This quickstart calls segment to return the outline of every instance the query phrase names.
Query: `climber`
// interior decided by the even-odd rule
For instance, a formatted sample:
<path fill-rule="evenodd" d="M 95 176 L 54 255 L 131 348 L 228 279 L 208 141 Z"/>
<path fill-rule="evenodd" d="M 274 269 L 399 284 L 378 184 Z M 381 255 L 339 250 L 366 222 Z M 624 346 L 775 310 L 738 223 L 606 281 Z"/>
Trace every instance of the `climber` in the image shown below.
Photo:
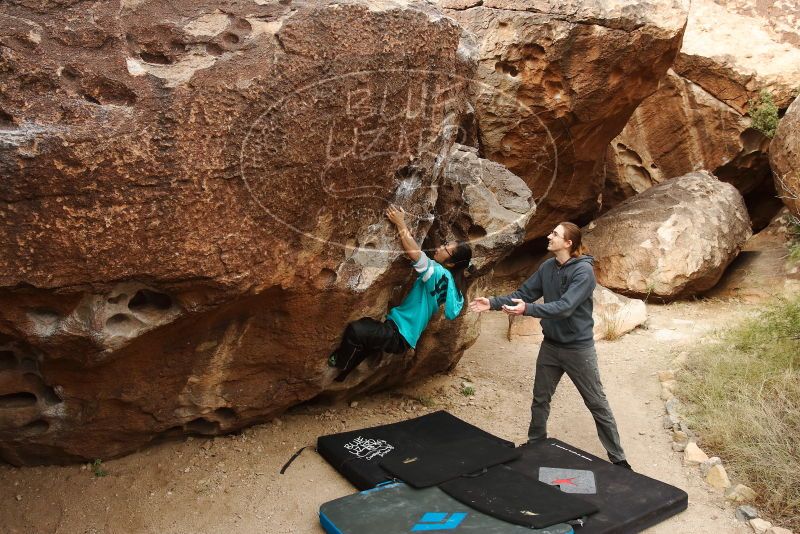
<path fill-rule="evenodd" d="M 341 370 L 335 381 L 341 381 L 369 355 L 385 352 L 402 353 L 411 348 L 415 348 L 418 340 L 434 313 L 443 305 L 446 319 L 452 320 L 456 318 L 463 307 L 466 279 L 473 271 L 471 264 L 472 251 L 469 243 L 453 241 L 437 246 L 431 259 L 420 250 L 405 222 L 405 210 L 392 204 L 386 211 L 386 217 L 396 226 L 403 249 L 412 262 L 414 268 L 419 275 L 409 293 L 400 305 L 391 309 L 383 322 L 367 317 L 352 322 L 346 327 L 341 344 L 329 357 L 328 364 Z"/>

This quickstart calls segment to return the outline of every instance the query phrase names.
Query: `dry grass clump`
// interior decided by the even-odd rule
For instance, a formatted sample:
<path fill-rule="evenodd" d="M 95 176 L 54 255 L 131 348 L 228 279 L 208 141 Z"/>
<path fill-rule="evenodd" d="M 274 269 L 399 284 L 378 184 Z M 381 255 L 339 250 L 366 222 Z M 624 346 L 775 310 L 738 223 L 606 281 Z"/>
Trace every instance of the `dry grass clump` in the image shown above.
<path fill-rule="evenodd" d="M 706 452 L 721 457 L 733 479 L 752 487 L 759 495 L 757 504 L 769 518 L 795 530 L 800 529 L 800 298 L 778 301 L 757 316 L 719 334 L 719 343 L 697 351 L 678 377 L 680 383 L 679 394 L 687 405 L 687 419 L 691 427 L 698 432 Z"/>
<path fill-rule="evenodd" d="M 799 219 L 793 215 L 789 214 L 787 220 L 787 229 L 788 239 L 787 246 L 789 251 L 788 256 L 790 262 L 795 263 L 800 262 L 800 219 Z"/>
<path fill-rule="evenodd" d="M 617 315 L 612 313 L 613 314 L 604 314 L 601 316 L 602 324 L 603 340 L 612 341 L 618 339 L 623 336 L 622 326 L 622 322 Z"/>

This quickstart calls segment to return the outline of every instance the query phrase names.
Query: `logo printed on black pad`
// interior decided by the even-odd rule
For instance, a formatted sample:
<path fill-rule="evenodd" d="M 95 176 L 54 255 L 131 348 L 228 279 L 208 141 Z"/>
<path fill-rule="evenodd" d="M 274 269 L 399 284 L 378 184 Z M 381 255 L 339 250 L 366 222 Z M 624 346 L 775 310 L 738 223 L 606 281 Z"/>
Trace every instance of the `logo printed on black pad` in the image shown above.
<path fill-rule="evenodd" d="M 596 494 L 596 483 L 593 471 L 558 468 L 541 467 L 539 470 L 539 481 L 550 485 L 557 486 L 565 493 L 582 494 Z"/>
<path fill-rule="evenodd" d="M 460 512 L 453 513 L 448 517 L 448 513 L 436 512 L 429 512 L 424 514 L 417 524 L 410 530 L 414 532 L 427 531 L 454 530 L 459 526 L 466 517 L 468 513 Z"/>
<path fill-rule="evenodd" d="M 358 436 L 352 441 L 344 445 L 344 448 L 357 457 L 362 459 L 371 460 L 377 457 L 383 457 L 395 448 L 385 440 L 379 439 L 365 438 Z"/>

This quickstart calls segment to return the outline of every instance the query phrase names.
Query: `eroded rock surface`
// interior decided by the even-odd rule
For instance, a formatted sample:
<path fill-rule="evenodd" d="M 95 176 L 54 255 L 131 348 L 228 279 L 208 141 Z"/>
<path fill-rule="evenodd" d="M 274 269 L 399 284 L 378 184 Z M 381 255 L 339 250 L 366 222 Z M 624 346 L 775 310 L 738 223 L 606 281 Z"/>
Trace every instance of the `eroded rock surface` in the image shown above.
<path fill-rule="evenodd" d="M 528 239 L 546 235 L 561 220 L 579 220 L 595 211 L 603 183 L 601 168 L 608 142 L 620 132 L 637 105 L 657 88 L 658 81 L 671 65 L 678 50 L 686 21 L 689 2 L 678 1 L 643 4 L 639 2 L 561 2 L 518 0 L 486 0 L 478 2 L 444 0 L 440 2 L 446 12 L 476 36 L 479 58 L 476 112 L 482 156 L 501 163 L 525 181 L 533 191 L 538 208 L 528 227 Z"/>
<path fill-rule="evenodd" d="M 720 278 L 728 264 L 735 258 L 744 243 L 751 235 L 750 221 L 741 194 L 731 185 L 720 181 L 704 170 L 668 180 L 628 199 L 585 227 L 583 242 L 595 259 L 595 271 L 599 283 L 610 289 L 630 296 L 659 298 L 667 300 L 692 296 L 712 288 Z"/>
<path fill-rule="evenodd" d="M 775 187 L 781 199 L 795 217 L 800 217 L 800 99 L 793 102 L 780 122 L 770 149 L 770 160 L 774 173 Z"/>
<path fill-rule="evenodd" d="M 452 227 L 460 228 L 462 235 L 466 235 L 473 241 L 474 265 L 481 272 L 493 265 L 524 239 L 526 225 L 536 211 L 531 192 L 523 180 L 498 163 L 478 157 L 478 149 L 456 144 L 449 157 L 442 183 L 439 189 L 439 199 L 448 205 L 461 207 L 458 211 L 453 210 L 449 214 L 441 213 L 439 220 L 447 223 Z"/>
<path fill-rule="evenodd" d="M 800 86 L 800 28 L 797 24 L 798 7 L 791 3 L 767 3 L 754 0 L 699 0 L 692 2 L 682 46 L 672 70 L 661 82 L 659 89 L 638 107 L 623 131 L 609 146 L 605 188 L 603 194 L 603 209 L 609 209 L 624 199 L 668 178 L 699 170 L 707 170 L 719 178 L 735 185 L 744 196 L 755 230 L 765 227 L 780 207 L 776 201 L 768 161 L 769 139 L 753 127 L 748 112 L 756 106 L 764 89 L 771 94 L 779 108 L 787 108 Z"/>
<path fill-rule="evenodd" d="M 751 120 L 706 91 L 700 86 L 670 70 L 655 93 L 643 101 L 621 133 L 609 145 L 605 188 L 603 194 L 603 209 L 609 209 L 625 199 L 669 178 L 698 170 L 707 170 L 720 179 L 734 185 L 747 199 L 752 198 L 748 205 L 752 213 L 761 213 L 766 203 L 773 208 L 765 211 L 761 226 L 766 225 L 778 206 L 769 200 L 774 195 L 767 153 L 770 139 L 751 126 Z"/>
<path fill-rule="evenodd" d="M 16 464 L 70 461 L 114 457 L 160 437 L 227 432 L 271 417 L 334 386 L 325 361 L 348 321 L 367 315 L 382 317 L 412 274 L 384 212 L 389 202 L 398 203 L 414 216 L 410 226 L 419 240 L 466 236 L 473 221 L 488 229 L 494 222 L 475 214 L 441 224 L 429 235 L 435 217 L 462 209 L 439 198 L 438 190 L 452 145 L 470 111 L 467 82 L 475 62 L 458 26 L 425 2 L 228 2 L 222 7 L 186 2 L 145 1 L 37 6 L 24 2 L 3 5 L 0 65 L 3 88 L 0 104 L 0 304 L 0 456 Z M 450 366 L 476 337 L 474 324 L 460 318 L 448 324 L 440 342 L 449 350 L 444 358 L 423 342 L 415 353 L 387 361 L 385 374 L 355 375 L 339 388 L 374 389 L 412 377 L 411 366 L 430 373 Z"/>
<path fill-rule="evenodd" d="M 747 109 L 749 101 L 755 99 L 762 88 L 771 91 L 779 107 L 786 108 L 795 96 L 800 80 L 800 7 L 794 2 L 763 2 L 756 0 L 693 0 L 682 46 L 674 67 L 677 73 L 699 85 L 716 98 L 743 114 Z"/>

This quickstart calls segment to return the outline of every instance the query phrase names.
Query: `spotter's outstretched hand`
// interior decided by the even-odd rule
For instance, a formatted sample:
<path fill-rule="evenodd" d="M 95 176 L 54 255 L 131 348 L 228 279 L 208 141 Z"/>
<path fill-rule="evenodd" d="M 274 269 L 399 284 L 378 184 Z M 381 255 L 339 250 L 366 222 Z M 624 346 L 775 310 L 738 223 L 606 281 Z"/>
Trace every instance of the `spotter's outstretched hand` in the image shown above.
<path fill-rule="evenodd" d="M 520 299 L 513 299 L 511 300 L 516 303 L 513 305 L 503 305 L 501 310 L 505 313 L 509 315 L 523 315 L 525 311 L 526 305 L 524 301 Z"/>

